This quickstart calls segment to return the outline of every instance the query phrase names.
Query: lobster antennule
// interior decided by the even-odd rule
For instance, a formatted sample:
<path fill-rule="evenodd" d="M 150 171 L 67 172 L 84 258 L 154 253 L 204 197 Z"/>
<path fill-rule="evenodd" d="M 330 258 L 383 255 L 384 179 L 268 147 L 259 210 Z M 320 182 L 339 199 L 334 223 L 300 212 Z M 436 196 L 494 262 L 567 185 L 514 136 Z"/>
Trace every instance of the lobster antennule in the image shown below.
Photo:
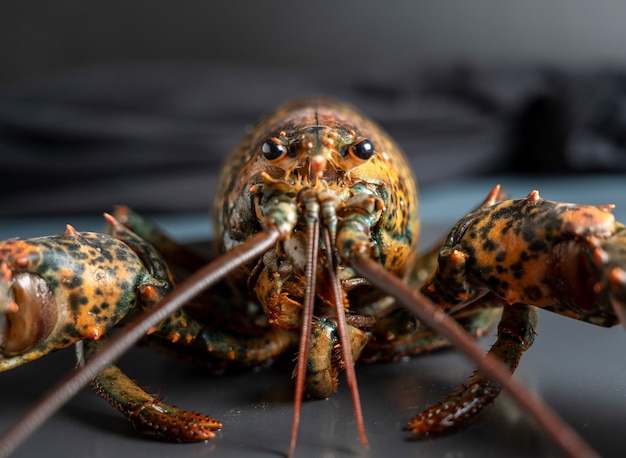
<path fill-rule="evenodd" d="M 335 303 L 340 341 L 345 365 L 345 369 L 347 381 L 352 397 L 358 429 L 362 444 L 367 448 L 369 445 L 365 430 L 356 375 L 354 368 L 354 362 L 350 341 L 341 291 L 341 286 L 336 273 L 332 255 L 329 253 L 328 260 L 328 271 L 331 278 L 331 284 Z M 330 231 L 326 228 L 324 230 L 324 239 L 326 247 L 331 247 Z"/>
<path fill-rule="evenodd" d="M 296 371 L 296 381 L 294 405 L 294 414 L 290 444 L 288 456 L 292 457 L 295 452 L 300 416 L 300 411 L 303 395 L 309 357 L 316 291 L 316 277 L 319 248 L 320 226 L 320 213 L 323 218 L 323 243 L 326 253 L 326 272 L 328 276 L 336 314 L 338 335 L 343 357 L 347 382 L 352 396 L 359 435 L 364 446 L 368 447 L 354 366 L 350 337 L 346 320 L 341 285 L 336 273 L 333 255 L 333 245 L 331 238 L 335 231 L 336 216 L 332 206 L 326 205 L 322 212 L 318 192 L 313 191 L 301 193 L 305 209 L 306 235 L 305 292 Z M 327 198 L 322 202 L 329 203 Z"/>
<path fill-rule="evenodd" d="M 319 207 L 316 200 L 306 200 L 307 232 L 306 259 L 305 276 L 305 296 L 302 314 L 302 322 L 299 343 L 296 371 L 296 380 L 294 404 L 294 412 L 289 452 L 287 456 L 292 457 L 295 453 L 300 417 L 300 411 L 304 390 L 312 324 L 314 308 L 316 286 L 315 281 L 319 243 Z"/>

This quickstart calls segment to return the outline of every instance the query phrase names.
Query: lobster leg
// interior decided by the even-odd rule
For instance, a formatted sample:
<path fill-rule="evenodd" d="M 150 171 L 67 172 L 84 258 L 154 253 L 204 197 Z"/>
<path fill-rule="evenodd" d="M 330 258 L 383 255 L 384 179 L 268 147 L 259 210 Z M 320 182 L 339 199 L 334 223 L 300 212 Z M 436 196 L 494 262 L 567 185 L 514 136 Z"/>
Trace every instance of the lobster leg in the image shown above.
<path fill-rule="evenodd" d="M 413 356 L 439 349 L 450 347 L 450 342 L 429 328 L 421 325 L 412 313 L 403 308 L 393 310 L 377 320 L 372 330 L 372 338 L 362 354 L 361 361 L 366 362 L 395 361 L 407 356 Z M 486 334 L 500 318 L 501 306 L 490 303 L 488 307 L 482 308 L 467 316 L 451 315 L 471 336 L 480 337 Z"/>
<path fill-rule="evenodd" d="M 168 405 L 146 392 L 113 364 L 103 369 L 90 383 L 95 391 L 122 413 L 139 429 L 148 429 L 163 439 L 183 441 L 191 441 L 206 440 L 214 437 L 213 430 L 221 428 L 221 424 L 212 418 L 193 412 L 181 410 Z M 151 307 L 165 297 L 172 287 L 171 275 L 163 260 L 150 244 L 129 230 L 113 217 L 105 215 L 115 237 L 127 244 L 142 260 L 150 274 L 137 289 L 141 304 L 145 307 Z M 83 364 L 108 340 L 106 336 L 97 340 L 86 340 L 78 344 L 79 364 Z M 164 321 L 159 327 L 171 328 L 184 325 L 184 312 L 179 310 Z"/>
<path fill-rule="evenodd" d="M 468 382 L 460 387 L 441 402 L 432 406 L 409 421 L 405 429 L 418 434 L 429 435 L 449 432 L 468 423 L 499 395 L 502 387 L 488 378 L 482 372 L 477 370 L 471 377 Z M 513 372 L 517 366 L 522 354 L 533 344 L 537 315 L 536 308 L 519 303 L 505 307 L 502 312 L 502 318 L 498 326 L 498 337 L 489 352 Z"/>
<path fill-rule="evenodd" d="M 162 439 L 176 441 L 199 441 L 211 439 L 215 436 L 214 431 L 223 427 L 220 422 L 204 415 L 191 411 L 180 410 L 165 403 L 142 389 L 115 365 L 110 365 L 104 369 L 92 380 L 91 384 L 95 391 L 114 407 L 126 416 L 137 429 L 151 431 Z M 103 339 L 96 341 L 84 341 L 84 349 L 87 359 L 108 339 Z"/>
<path fill-rule="evenodd" d="M 167 319 L 157 328 L 152 331 L 148 337 L 148 341 L 173 352 L 184 359 L 188 359 L 219 372 L 233 368 L 237 369 L 261 366 L 271 362 L 285 352 L 287 348 L 293 344 L 293 337 L 288 333 L 271 326 L 263 326 L 253 332 L 239 332 L 218 326 L 209 327 L 193 318 L 186 310 L 182 309 Z"/>

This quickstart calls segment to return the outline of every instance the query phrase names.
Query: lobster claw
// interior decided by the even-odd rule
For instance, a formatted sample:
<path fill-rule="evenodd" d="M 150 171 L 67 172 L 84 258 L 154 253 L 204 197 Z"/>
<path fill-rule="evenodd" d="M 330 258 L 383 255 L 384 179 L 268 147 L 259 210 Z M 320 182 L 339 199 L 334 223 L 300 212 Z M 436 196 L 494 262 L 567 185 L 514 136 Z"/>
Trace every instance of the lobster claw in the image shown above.
<path fill-rule="evenodd" d="M 614 267 L 609 274 L 609 293 L 610 301 L 614 311 L 623 327 L 626 329 L 626 270 L 619 267 Z"/>

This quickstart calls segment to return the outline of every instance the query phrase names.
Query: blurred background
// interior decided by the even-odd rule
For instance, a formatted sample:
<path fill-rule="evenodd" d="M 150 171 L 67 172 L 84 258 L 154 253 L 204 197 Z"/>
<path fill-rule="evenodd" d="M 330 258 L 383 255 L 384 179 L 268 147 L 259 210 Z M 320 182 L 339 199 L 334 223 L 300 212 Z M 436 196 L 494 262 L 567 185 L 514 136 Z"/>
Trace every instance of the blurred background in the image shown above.
<path fill-rule="evenodd" d="M 2 2 L 0 9 L 0 179 L 0 216 L 99 212 L 121 202 L 143 211 L 170 212 L 202 211 L 210 206 L 217 168 L 247 126 L 288 98 L 317 94 L 335 95 L 352 102 L 387 128 L 405 149 L 423 186 L 475 174 L 616 172 L 626 170 L 624 80 L 626 3 L 615 1 L 588 2 L 577 0 L 503 2 L 496 0 L 444 1 L 319 1 L 298 5 L 288 1 L 151 1 L 35 0 L 27 2 Z"/>

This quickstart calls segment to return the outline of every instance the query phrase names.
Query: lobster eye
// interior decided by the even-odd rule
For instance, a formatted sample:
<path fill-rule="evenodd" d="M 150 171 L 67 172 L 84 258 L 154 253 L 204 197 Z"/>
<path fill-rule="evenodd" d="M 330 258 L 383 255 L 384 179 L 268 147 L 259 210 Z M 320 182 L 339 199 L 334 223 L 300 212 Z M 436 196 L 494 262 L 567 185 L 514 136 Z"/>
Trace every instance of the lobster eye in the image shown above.
<path fill-rule="evenodd" d="M 361 139 L 349 146 L 348 151 L 350 155 L 359 160 L 364 161 L 369 159 L 373 156 L 375 152 L 374 147 L 370 141 L 366 139 Z"/>
<path fill-rule="evenodd" d="M 288 153 L 288 148 L 283 144 L 276 138 L 272 138 L 265 142 L 262 146 L 262 152 L 265 158 L 270 161 L 274 161 L 284 158 Z"/>

